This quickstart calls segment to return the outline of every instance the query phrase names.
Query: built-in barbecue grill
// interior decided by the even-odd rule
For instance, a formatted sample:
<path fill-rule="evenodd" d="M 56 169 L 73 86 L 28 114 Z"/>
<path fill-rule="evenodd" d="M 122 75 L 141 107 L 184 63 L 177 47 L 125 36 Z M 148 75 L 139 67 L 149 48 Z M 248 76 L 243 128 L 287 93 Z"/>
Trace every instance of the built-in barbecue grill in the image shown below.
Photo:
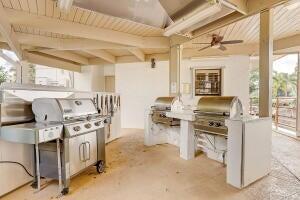
<path fill-rule="evenodd" d="M 176 126 L 180 125 L 180 120 L 178 119 L 167 117 L 166 114 L 167 111 L 171 111 L 171 107 L 173 104 L 177 99 L 177 97 L 158 97 L 155 101 L 154 106 L 152 106 L 152 121 L 155 123 L 164 124 L 170 126 Z"/>
<path fill-rule="evenodd" d="M 240 101 L 237 97 L 231 96 L 224 96 L 220 97 L 203 97 L 198 101 L 197 110 L 194 111 L 196 119 L 194 123 L 194 129 L 196 133 L 203 133 L 223 136 L 227 137 L 228 130 L 225 124 L 225 120 L 229 118 L 239 118 L 242 113 L 242 105 Z"/>

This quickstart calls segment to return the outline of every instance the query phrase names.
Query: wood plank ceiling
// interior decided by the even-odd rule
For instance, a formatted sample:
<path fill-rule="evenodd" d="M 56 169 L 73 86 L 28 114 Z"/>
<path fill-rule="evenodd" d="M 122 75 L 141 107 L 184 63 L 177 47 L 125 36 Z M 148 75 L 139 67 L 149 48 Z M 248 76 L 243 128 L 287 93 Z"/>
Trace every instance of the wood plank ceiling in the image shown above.
<path fill-rule="evenodd" d="M 71 36 L 70 30 L 67 35 L 55 31 L 50 32 L 34 27 L 27 21 L 27 25 L 12 24 L 14 30 L 17 34 L 35 36 L 33 47 L 39 42 L 44 44 L 40 47 L 45 48 L 50 43 L 47 41 L 53 41 L 49 48 L 59 47 L 61 53 L 63 49 L 67 53 L 61 56 L 62 59 L 67 59 L 75 55 L 80 56 L 75 59 L 81 61 L 76 64 L 83 64 L 87 62 L 82 60 L 83 58 L 87 60 L 93 60 L 93 63 L 98 60 L 107 61 L 119 61 L 118 57 L 126 57 L 130 56 L 136 59 L 129 59 L 139 61 L 132 52 L 137 51 L 146 55 L 163 54 L 166 58 L 169 51 L 168 44 L 163 47 L 158 48 L 153 46 L 161 45 L 160 41 L 153 41 L 152 39 L 163 38 L 163 29 L 158 28 L 124 19 L 103 14 L 73 6 L 68 14 L 61 12 L 57 5 L 57 0 L 0 0 L 0 2 L 6 11 L 18 11 L 19 18 L 24 12 L 28 17 L 37 16 L 45 17 L 42 20 L 52 19 L 59 20 L 59 22 L 67 22 L 76 25 L 84 25 L 87 27 L 98 28 L 104 30 L 110 30 L 126 34 L 126 37 L 134 38 L 138 44 L 145 44 L 145 47 L 131 50 L 128 48 L 137 48 L 135 46 L 113 43 L 105 41 L 84 39 L 74 34 Z M 202 45 L 192 44 L 196 42 L 210 42 L 211 38 L 210 35 L 214 33 L 224 36 L 224 40 L 234 40 L 239 39 L 244 40 L 244 44 L 253 44 L 258 43 L 259 35 L 259 15 L 254 15 L 247 18 L 191 40 L 184 44 L 184 51 L 193 50 L 193 57 L 196 51 L 200 56 L 203 55 L 196 50 L 204 46 Z M 282 5 L 274 8 L 274 36 L 275 40 L 291 36 L 300 33 L 300 7 L 294 10 L 288 10 Z M 70 39 L 81 43 L 76 47 L 69 41 L 64 40 L 64 44 L 60 39 Z M 88 43 L 91 47 L 83 50 L 80 45 Z M 25 42 L 26 46 L 31 46 L 27 43 L 28 39 L 23 37 L 21 42 Z M 94 47 L 100 47 L 97 53 L 91 53 Z M 49 55 L 59 55 L 59 51 L 50 54 L 48 50 Z M 148 38 L 149 41 L 141 41 L 141 38 Z M 11 17 L 16 18 L 13 13 L 9 12 Z M 204 51 L 204 57 L 206 51 L 211 52 L 211 48 Z M 57 40 L 52 40 L 42 41 L 46 38 Z M 93 34 L 98 35 L 97 31 Z M 47 50 L 42 53 L 47 53 Z"/>
<path fill-rule="evenodd" d="M 57 19 L 63 21 L 90 26 L 91 27 L 100 28 L 117 31 L 123 33 L 130 34 L 135 36 L 148 37 L 155 37 L 162 36 L 163 29 L 158 28 L 143 24 L 134 22 L 129 20 L 111 16 L 81 8 L 73 6 L 68 14 L 61 12 L 58 6 L 58 2 L 53 0 L 0 0 L 0 4 L 1 3 L 5 9 L 10 9 L 25 12 L 34 15 L 42 16 Z M 28 34 L 36 36 L 43 36 L 51 38 L 64 39 L 75 39 L 80 37 L 76 37 L 64 34 L 57 33 L 44 31 L 34 27 L 13 24 L 13 30 L 17 33 L 21 33 Z M 117 57 L 122 56 L 132 56 L 133 54 L 126 49 L 106 49 L 105 51 L 110 54 Z M 95 56 L 83 51 L 77 50 L 68 52 L 89 58 L 87 59 L 95 58 Z M 151 53 L 147 48 L 147 53 L 152 54 Z"/>
<path fill-rule="evenodd" d="M 224 40 L 244 40 L 244 44 L 258 43 L 259 39 L 259 15 L 257 14 L 237 22 L 224 27 L 215 31 L 213 31 L 207 34 L 194 39 L 184 45 L 185 48 L 200 48 L 204 45 L 194 44 L 193 43 L 211 42 L 211 39 L 210 35 L 214 34 L 218 34 L 224 36 Z M 274 8 L 274 39 L 276 40 L 294 35 L 300 33 L 300 6 L 294 10 L 289 10 L 282 5 Z"/>
<path fill-rule="evenodd" d="M 161 29 L 135 22 L 120 18 L 114 17 L 99 13 L 73 6 L 68 14 L 61 12 L 57 5 L 57 1 L 49 0 L 1 0 L 3 7 L 18 10 L 27 12 L 33 14 L 59 19 L 65 21 L 73 22 L 100 28 L 104 28 L 135 35 L 142 36 L 161 36 L 163 30 Z M 62 35 L 55 33 L 45 33 L 33 28 L 28 27 L 14 26 L 14 29 L 18 32 L 37 34 L 45 36 L 55 37 L 62 38 L 71 36 Z"/>

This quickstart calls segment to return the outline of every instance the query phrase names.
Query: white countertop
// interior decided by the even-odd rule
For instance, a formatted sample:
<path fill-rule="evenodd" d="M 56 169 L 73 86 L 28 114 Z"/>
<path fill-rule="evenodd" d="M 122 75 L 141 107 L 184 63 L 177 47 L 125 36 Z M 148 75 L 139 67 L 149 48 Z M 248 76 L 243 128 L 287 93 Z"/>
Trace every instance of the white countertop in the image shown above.
<path fill-rule="evenodd" d="M 193 121 L 195 120 L 195 115 L 193 111 L 191 110 L 185 110 L 181 111 L 171 111 L 166 113 L 167 118 L 168 117 L 180 119 L 180 120 Z"/>
<path fill-rule="evenodd" d="M 245 123 L 259 121 L 264 120 L 268 120 L 272 117 L 262 117 L 262 118 L 257 116 L 245 115 L 247 116 L 243 116 L 239 119 L 233 119 L 235 118 L 231 119 L 227 119 L 225 120 L 232 121 L 241 121 Z"/>

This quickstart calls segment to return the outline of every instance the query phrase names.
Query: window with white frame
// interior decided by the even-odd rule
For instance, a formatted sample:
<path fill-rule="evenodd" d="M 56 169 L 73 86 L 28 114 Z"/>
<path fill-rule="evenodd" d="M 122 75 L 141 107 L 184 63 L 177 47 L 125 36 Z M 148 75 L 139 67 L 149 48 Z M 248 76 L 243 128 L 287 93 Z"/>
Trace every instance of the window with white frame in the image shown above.
<path fill-rule="evenodd" d="M 39 65 L 23 62 L 22 64 L 17 57 L 14 52 L 6 50 L 0 50 L 0 84 L 4 82 L 31 84 L 34 84 L 50 86 L 55 86 L 71 88 L 74 86 L 74 75 L 72 71 L 55 68 Z"/>
<path fill-rule="evenodd" d="M 221 69 L 195 69 L 195 74 L 194 81 L 195 79 L 194 86 L 194 92 L 195 96 L 221 96 L 221 79 L 222 81 L 221 74 Z"/>
<path fill-rule="evenodd" d="M 18 59 L 14 53 L 10 51 L 4 50 L 0 50 L 0 84 L 5 82 L 16 83 L 17 81 L 17 71 L 21 69 L 18 69 L 18 67 L 21 67 L 15 64 L 18 63 Z"/>
<path fill-rule="evenodd" d="M 24 66 L 22 71 L 24 75 L 23 76 L 23 82 L 25 82 L 33 84 L 51 86 L 55 86 L 71 88 L 73 87 L 73 77 L 74 75 L 72 71 L 44 66 L 40 65 L 28 64 L 25 68 Z"/>

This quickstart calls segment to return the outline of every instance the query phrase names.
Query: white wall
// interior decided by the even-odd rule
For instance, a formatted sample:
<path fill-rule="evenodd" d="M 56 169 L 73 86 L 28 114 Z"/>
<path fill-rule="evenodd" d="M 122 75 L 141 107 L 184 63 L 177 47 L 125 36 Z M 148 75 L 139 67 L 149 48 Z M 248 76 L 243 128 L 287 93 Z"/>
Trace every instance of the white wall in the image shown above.
<path fill-rule="evenodd" d="M 113 64 L 109 65 L 105 65 L 104 68 L 104 76 L 114 76 L 115 74 L 115 65 Z"/>
<path fill-rule="evenodd" d="M 120 64 L 116 64 L 115 68 L 116 88 L 116 92 L 121 94 L 121 124 L 122 128 L 144 128 L 144 113 L 146 108 L 150 108 L 154 101 L 156 97 L 163 96 L 168 96 L 168 87 L 169 77 L 168 62 L 164 61 L 165 62 L 158 62 L 155 69 L 150 68 L 150 63 L 136 63 Z"/>
<path fill-rule="evenodd" d="M 185 60 L 181 69 L 181 83 L 188 83 L 192 84 L 192 75 L 191 69 L 200 68 L 211 68 L 222 67 L 222 96 L 238 96 L 242 103 L 244 108 L 244 112 L 248 112 L 249 104 L 249 71 L 250 61 L 249 56 L 244 56 L 238 55 L 240 56 L 232 56 L 221 58 L 213 58 L 197 60 Z M 199 97 L 191 98 L 191 94 L 183 96 L 183 101 L 188 104 L 194 104 L 198 102 Z"/>
<path fill-rule="evenodd" d="M 74 75 L 74 88 L 83 91 L 98 91 L 100 92 L 105 90 L 104 68 L 103 66 L 102 66 L 86 66 L 82 67 L 81 73 L 75 72 Z"/>
<path fill-rule="evenodd" d="M 116 92 L 121 93 L 121 114 L 122 128 L 144 128 L 144 115 L 145 109 L 150 108 L 154 101 L 159 96 L 168 96 L 169 78 L 169 65 L 168 61 L 157 62 L 157 64 L 155 69 L 150 68 L 150 63 L 138 63 L 118 64 L 115 66 L 116 88 Z M 184 60 L 182 64 L 181 73 L 181 83 L 188 83 L 192 84 L 192 71 L 194 68 L 223 67 L 223 95 L 231 95 L 238 96 L 241 100 L 247 113 L 249 102 L 249 56 L 229 56 L 231 57 L 208 59 L 203 59 L 195 61 L 189 60 Z M 184 95 L 183 100 L 185 104 L 195 104 L 199 98 L 194 98 L 190 95 Z"/>

